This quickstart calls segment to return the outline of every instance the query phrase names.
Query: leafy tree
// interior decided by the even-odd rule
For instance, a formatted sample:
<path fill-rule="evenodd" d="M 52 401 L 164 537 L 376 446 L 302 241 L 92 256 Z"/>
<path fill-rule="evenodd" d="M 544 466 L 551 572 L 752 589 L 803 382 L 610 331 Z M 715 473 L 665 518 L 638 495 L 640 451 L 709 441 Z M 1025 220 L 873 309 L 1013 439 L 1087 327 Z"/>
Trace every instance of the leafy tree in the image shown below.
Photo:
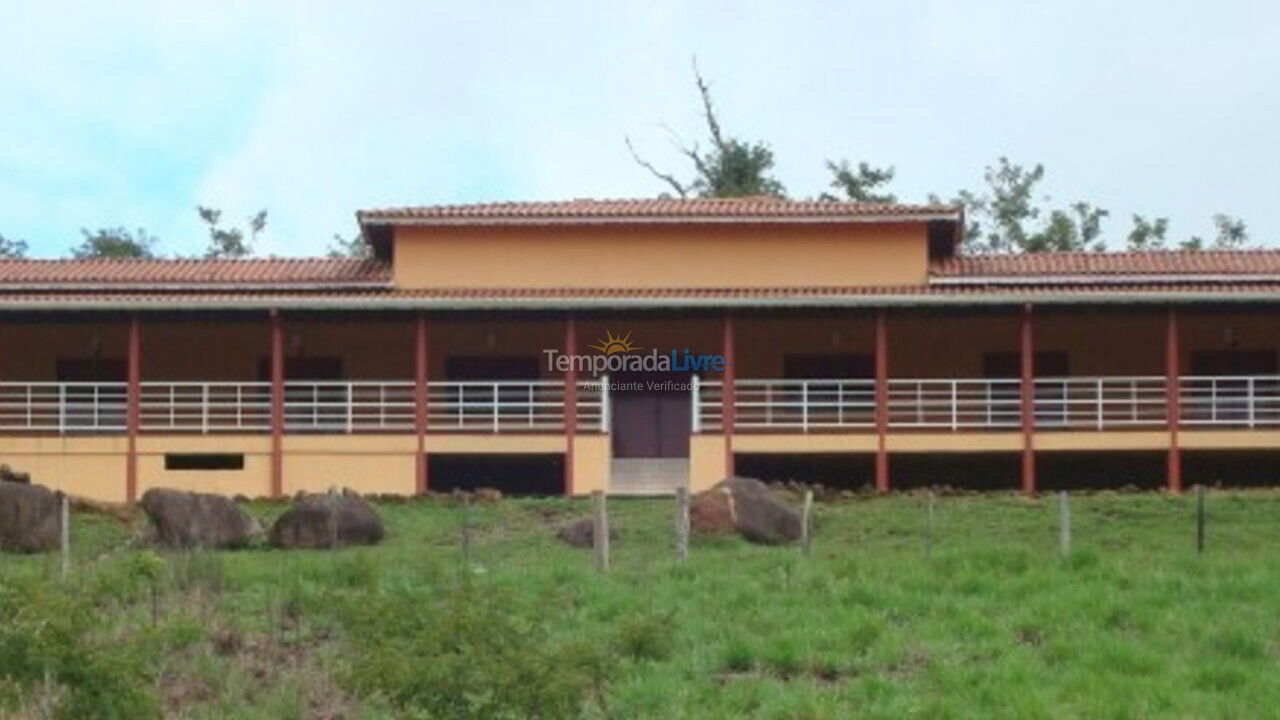
<path fill-rule="evenodd" d="M 328 247 L 327 256 L 331 258 L 367 258 L 371 256 L 371 249 L 369 245 L 364 239 L 363 235 L 358 232 L 350 237 L 345 237 L 338 233 L 334 233 L 332 241 Z"/>
<path fill-rule="evenodd" d="M 13 238 L 8 238 L 0 233 L 0 258 L 10 259 L 19 258 L 25 258 L 28 251 L 28 244 L 25 240 Z"/>
<path fill-rule="evenodd" d="M 264 208 L 248 219 L 247 233 L 239 228 L 223 228 L 220 224 L 222 210 L 198 205 L 197 211 L 201 219 L 207 226 L 210 238 L 205 254 L 205 258 L 237 258 L 249 256 L 253 251 L 253 245 L 267 224 L 267 212 Z"/>
<path fill-rule="evenodd" d="M 126 227 L 115 227 L 101 228 L 92 232 L 82 228 L 83 239 L 80 245 L 72 248 L 71 255 L 78 259 L 101 258 L 155 258 L 154 249 L 157 239 L 141 228 L 131 233 Z"/>
<path fill-rule="evenodd" d="M 764 142 L 750 143 L 725 135 L 711 97 L 710 90 L 695 63 L 694 68 L 695 81 L 701 100 L 710 149 L 705 151 L 696 143 L 690 145 L 676 140 L 675 146 L 692 164 L 695 176 L 690 180 L 680 180 L 672 173 L 661 171 L 637 153 L 628 137 L 626 144 L 635 161 L 668 186 L 680 197 L 737 197 L 767 195 L 785 197 L 784 185 L 770 174 L 775 163 L 771 148 Z"/>
<path fill-rule="evenodd" d="M 1011 162 L 1002 155 L 994 166 L 988 166 L 983 173 L 986 188 L 983 192 L 961 191 L 952 202 L 965 206 L 967 211 L 966 247 L 970 252 L 989 253 L 1091 251 L 1105 251 L 1105 242 L 1102 236 L 1102 221 L 1109 215 L 1108 211 L 1085 202 L 1077 202 L 1065 209 L 1046 208 L 1049 198 L 1037 198 L 1037 188 L 1046 173 L 1042 164 L 1028 168 Z"/>
<path fill-rule="evenodd" d="M 878 192 L 879 189 L 891 182 L 895 174 L 895 168 L 891 166 L 882 168 L 873 167 L 865 162 L 859 162 L 856 168 L 852 168 L 847 160 L 836 162 L 828 160 L 827 167 L 832 174 L 831 187 L 843 192 L 843 198 L 824 192 L 820 198 L 826 200 L 846 200 L 858 202 L 874 202 L 889 203 L 896 202 L 896 197 L 891 193 Z"/>
<path fill-rule="evenodd" d="M 1126 249 L 1130 251 L 1164 250 L 1166 246 L 1166 237 L 1169 223 L 1168 218 L 1158 217 L 1149 221 L 1144 216 L 1136 214 L 1133 217 L 1133 226 L 1128 235 Z"/>

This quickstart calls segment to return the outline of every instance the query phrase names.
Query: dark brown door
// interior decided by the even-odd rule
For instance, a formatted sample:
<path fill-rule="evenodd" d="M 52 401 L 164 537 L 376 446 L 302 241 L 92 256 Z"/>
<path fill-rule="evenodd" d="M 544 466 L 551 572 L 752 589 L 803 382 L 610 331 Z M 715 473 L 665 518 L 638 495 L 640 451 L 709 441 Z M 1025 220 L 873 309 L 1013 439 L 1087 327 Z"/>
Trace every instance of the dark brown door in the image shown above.
<path fill-rule="evenodd" d="M 613 455 L 620 458 L 673 458 L 688 457 L 691 426 L 691 401 L 688 375 L 628 375 L 611 380 L 616 385 L 639 387 L 610 391 Z"/>

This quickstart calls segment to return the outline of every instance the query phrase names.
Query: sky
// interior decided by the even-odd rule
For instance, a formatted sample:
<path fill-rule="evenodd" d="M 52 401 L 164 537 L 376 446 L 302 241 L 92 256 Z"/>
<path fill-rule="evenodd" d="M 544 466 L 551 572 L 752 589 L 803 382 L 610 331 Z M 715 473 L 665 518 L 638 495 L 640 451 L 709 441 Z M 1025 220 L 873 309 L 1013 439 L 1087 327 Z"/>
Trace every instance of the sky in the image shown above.
<path fill-rule="evenodd" d="M 658 166 L 689 174 L 671 139 L 698 140 L 702 131 L 691 67 L 693 57 L 710 83 L 724 128 L 735 137 L 769 142 L 777 159 L 776 174 L 793 197 L 811 197 L 827 189 L 826 160 L 844 158 L 897 168 L 892 190 L 909 202 L 981 186 L 983 169 L 1001 156 L 1047 168 L 1043 192 L 1057 206 L 1085 199 L 1111 211 L 1103 231 L 1120 245 L 1135 213 L 1171 218 L 1170 238 L 1212 234 L 1211 216 L 1219 211 L 1244 218 L 1254 242 L 1280 246 L 1280 203 L 1275 202 L 1280 144 L 1280 6 L 1261 2 L 666 2 L 247 2 L 6 3 L 0 19 L 0 235 L 28 240 L 33 256 L 63 256 L 87 227 L 144 227 L 168 254 L 197 254 L 206 242 L 195 206 L 217 206 L 235 224 L 263 207 L 270 215 L 258 252 L 277 255 L 321 255 L 335 233 L 353 234 L 359 208 L 462 202 L 653 196 L 666 189 L 632 161 L 625 139 Z"/>

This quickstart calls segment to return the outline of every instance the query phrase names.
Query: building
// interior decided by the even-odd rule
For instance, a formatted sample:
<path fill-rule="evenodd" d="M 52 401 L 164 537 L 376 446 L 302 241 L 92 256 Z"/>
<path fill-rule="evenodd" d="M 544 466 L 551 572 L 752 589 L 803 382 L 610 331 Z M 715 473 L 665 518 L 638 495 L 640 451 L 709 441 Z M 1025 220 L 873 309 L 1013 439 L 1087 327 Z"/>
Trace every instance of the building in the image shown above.
<path fill-rule="evenodd" d="M 1280 401 L 1275 314 L 1280 295 L 1280 251 L 964 256 L 958 252 L 964 217 L 957 207 L 749 200 L 628 200 L 435 206 L 362 211 L 358 215 L 372 259 L 134 260 L 15 260 L 0 262 L 0 460 L 48 485 L 102 500 L 125 501 L 156 485 L 261 496 L 346 485 L 365 492 L 406 494 L 473 483 L 543 493 L 647 493 L 687 483 L 696 491 L 733 472 L 895 488 L 944 481 L 1031 491 L 1070 484 L 1182 485 L 1215 480 L 1264 482 L 1280 442 Z"/>

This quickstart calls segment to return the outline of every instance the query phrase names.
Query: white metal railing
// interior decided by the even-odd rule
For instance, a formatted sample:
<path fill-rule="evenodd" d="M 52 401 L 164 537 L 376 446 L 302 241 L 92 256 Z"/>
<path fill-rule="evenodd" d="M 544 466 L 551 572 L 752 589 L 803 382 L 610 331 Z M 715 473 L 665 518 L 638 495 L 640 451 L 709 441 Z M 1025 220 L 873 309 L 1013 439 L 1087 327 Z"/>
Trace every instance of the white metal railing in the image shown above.
<path fill-rule="evenodd" d="M 798 429 L 802 432 L 827 429 L 873 427 L 875 420 L 875 383 L 871 380 L 825 380 L 819 379 L 797 380 L 771 380 L 743 379 L 735 382 L 735 429 Z"/>
<path fill-rule="evenodd" d="M 564 383 L 558 380 L 438 382 L 428 382 L 428 431 L 460 432 L 560 431 L 564 426 Z M 287 381 L 284 386 L 283 406 L 285 431 L 334 433 L 409 432 L 415 427 L 415 389 L 413 381 Z M 139 387 L 139 423 L 142 431 L 190 433 L 269 432 L 273 410 L 270 382 L 142 382 Z M 29 431 L 55 434 L 125 432 L 127 383 L 101 383 L 0 383 L 0 431 Z M 577 421 L 580 432 L 608 431 L 608 402 L 600 381 L 580 381 L 577 402 Z"/>
<path fill-rule="evenodd" d="M 960 429 L 980 428 L 997 429 L 1018 427 L 1021 422 L 1021 382 L 1016 379 L 890 379 L 887 386 L 888 400 L 888 423 L 890 427 Z"/>
<path fill-rule="evenodd" d="M 1078 377 L 1036 378 L 1034 386 L 1036 428 L 1091 429 L 1158 427 L 1166 425 L 1167 395 L 1166 379 L 1161 376 L 1112 376 L 1108 377 Z"/>
<path fill-rule="evenodd" d="M 1194 426 L 1203 425 L 1248 427 L 1280 425 L 1280 376 L 1194 376 L 1181 378 L 1179 392 L 1180 424 Z"/>
<path fill-rule="evenodd" d="M 818 432 L 833 429 L 868 429 L 874 427 L 875 411 L 874 380 L 802 380 L 738 379 L 735 383 L 735 428 L 740 431 Z M 1033 401 L 1036 427 L 1041 430 L 1093 430 L 1159 428 L 1167 423 L 1168 396 L 1165 376 L 1048 377 L 1035 379 Z M 1011 379 L 890 379 L 887 385 L 889 427 L 905 429 L 1015 429 L 1021 426 L 1022 381 Z M 1179 379 L 1180 423 L 1185 426 L 1280 427 L 1280 376 L 1187 376 Z M 720 380 L 699 380 L 694 387 L 695 431 L 716 432 L 721 431 L 723 386 Z"/>
<path fill-rule="evenodd" d="M 77 432 L 123 432 L 126 427 L 126 384 L 121 382 L 36 382 L 32 383 L 0 383 L 0 431 L 25 430 L 60 433 Z"/>

